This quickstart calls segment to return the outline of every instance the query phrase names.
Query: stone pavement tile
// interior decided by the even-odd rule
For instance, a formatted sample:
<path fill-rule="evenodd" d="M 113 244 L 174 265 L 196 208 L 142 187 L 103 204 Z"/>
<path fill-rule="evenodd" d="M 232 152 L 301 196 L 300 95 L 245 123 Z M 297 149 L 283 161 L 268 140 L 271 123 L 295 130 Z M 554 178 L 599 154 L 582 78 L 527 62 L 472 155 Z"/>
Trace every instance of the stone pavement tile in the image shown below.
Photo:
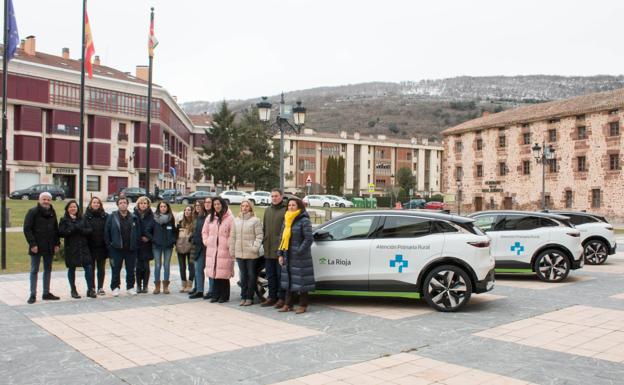
<path fill-rule="evenodd" d="M 521 275 L 503 274 L 497 274 L 496 279 L 496 285 L 516 288 L 538 290 L 554 289 L 569 285 L 594 279 L 594 277 L 583 275 L 575 275 L 572 273 L 563 282 L 553 283 L 543 282 L 534 274 Z"/>
<path fill-rule="evenodd" d="M 619 252 L 614 255 L 609 256 L 604 264 L 600 265 L 584 265 L 582 270 L 588 272 L 608 273 L 617 274 L 624 274 L 624 253 Z"/>
<path fill-rule="evenodd" d="M 42 317 L 32 318 L 33 322 L 85 355 L 108 370 L 115 370 L 178 360 L 267 344 L 262 339 L 250 337 L 263 334 L 267 329 L 280 331 L 272 341 L 281 342 L 318 335 L 318 331 L 215 304 L 208 304 L 198 307 L 194 302 L 174 305 L 168 305 L 92 313 Z M 93 334 L 94 326 L 84 321 L 95 317 L 105 321 L 110 327 L 106 333 Z M 189 331 L 189 335 L 171 333 L 175 330 Z M 225 325 L 222 327 L 206 327 L 206 325 Z M 333 381 L 335 377 L 327 377 Z"/>
<path fill-rule="evenodd" d="M 624 293 L 620 293 L 622 294 L 619 294 L 611 296 L 611 298 L 619 299 L 623 299 L 624 301 Z"/>
<path fill-rule="evenodd" d="M 356 385 L 381 384 L 412 384 L 427 385 L 431 384 L 450 385 L 464 385 L 507 384 L 512 385 L 531 384 L 528 382 L 500 375 L 427 358 L 412 354 L 402 353 L 364 362 L 325 372 L 308 375 L 278 383 L 279 385 L 326 384 L 344 383 Z M 342 370 L 352 374 L 346 377 L 335 375 Z"/>
<path fill-rule="evenodd" d="M 624 311 L 577 305 L 526 319 L 506 324 L 474 334 L 481 337 L 504 341 L 512 342 L 528 346 L 606 360 L 624 364 Z"/>
<path fill-rule="evenodd" d="M 436 312 L 423 301 L 384 299 L 373 301 L 369 300 L 365 301 L 360 298 L 323 298 L 319 303 L 334 309 L 391 320 L 398 320 Z M 470 301 L 467 306 L 484 303 L 506 297 L 504 296 L 485 293 L 471 296 Z"/>

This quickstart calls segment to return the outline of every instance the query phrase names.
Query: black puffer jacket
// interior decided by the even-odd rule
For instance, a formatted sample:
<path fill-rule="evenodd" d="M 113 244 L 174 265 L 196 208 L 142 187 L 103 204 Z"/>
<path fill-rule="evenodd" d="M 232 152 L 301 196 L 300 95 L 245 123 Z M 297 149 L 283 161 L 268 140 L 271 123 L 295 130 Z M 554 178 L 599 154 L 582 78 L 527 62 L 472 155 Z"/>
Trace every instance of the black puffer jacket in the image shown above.
<path fill-rule="evenodd" d="M 281 288 L 294 292 L 307 292 L 315 289 L 315 282 L 311 246 L 313 242 L 313 234 L 311 222 L 307 212 L 303 210 L 294 220 L 291 229 L 291 235 L 287 251 L 278 251 L 278 256 L 283 256 L 285 261 L 285 268 L 281 268 Z"/>
<path fill-rule="evenodd" d="M 59 224 L 59 233 L 60 237 L 64 238 L 64 250 L 65 262 L 67 267 L 78 267 L 90 265 L 92 262 L 89 248 L 88 237 L 92 234 L 92 229 L 88 222 L 82 217 L 72 219 L 67 213 L 61 220 Z"/>
<path fill-rule="evenodd" d="M 95 211 L 87 207 L 84 217 L 87 224 L 92 228 L 92 232 L 88 238 L 91 256 L 97 259 L 106 259 L 108 256 L 108 251 L 105 239 L 105 226 L 108 214 L 102 209 Z"/>
<path fill-rule="evenodd" d="M 137 209 L 139 208 L 135 206 L 134 213 L 138 219 L 140 230 L 140 236 L 148 238 L 146 242 L 142 240 L 139 241 L 140 245 L 138 253 L 140 258 L 149 260 L 153 259 L 152 243 L 154 223 L 154 216 L 153 212 L 150 207 L 143 213 Z"/>
<path fill-rule="evenodd" d="M 54 254 L 54 246 L 60 246 L 60 241 L 58 231 L 58 226 L 56 214 L 53 208 L 46 210 L 38 203 L 37 206 L 32 208 L 27 212 L 24 223 L 23 229 L 25 237 L 29 245 L 28 254 L 35 255 L 30 249 L 37 245 L 39 255 L 50 255 Z"/>
<path fill-rule="evenodd" d="M 154 223 L 152 235 L 152 241 L 153 245 L 162 248 L 172 248 L 176 242 L 178 234 L 178 230 L 175 224 L 175 220 L 172 214 L 169 214 L 169 221 L 163 224 L 160 224 L 157 219 L 158 214 L 154 216 Z"/>

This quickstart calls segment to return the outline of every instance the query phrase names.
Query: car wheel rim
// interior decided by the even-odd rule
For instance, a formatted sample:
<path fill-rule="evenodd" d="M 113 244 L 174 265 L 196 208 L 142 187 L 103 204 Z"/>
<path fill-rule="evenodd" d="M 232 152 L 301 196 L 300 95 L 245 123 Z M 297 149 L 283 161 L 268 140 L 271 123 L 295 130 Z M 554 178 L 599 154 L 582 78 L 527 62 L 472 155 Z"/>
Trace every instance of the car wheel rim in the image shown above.
<path fill-rule="evenodd" d="M 606 259 L 608 254 L 606 248 L 602 242 L 592 241 L 586 245 L 585 250 L 585 255 L 586 261 L 590 264 L 599 264 L 603 263 Z"/>
<path fill-rule="evenodd" d="M 556 252 L 549 252 L 543 256 L 540 260 L 539 265 L 539 270 L 542 275 L 550 281 L 557 281 L 563 279 L 567 275 L 568 269 L 568 262 L 566 257 Z"/>
<path fill-rule="evenodd" d="M 428 287 L 428 292 L 433 303 L 438 306 L 445 309 L 453 309 L 458 307 L 465 301 L 467 293 L 467 287 L 464 278 L 459 274 L 451 270 L 443 270 L 435 274 L 430 281 Z"/>

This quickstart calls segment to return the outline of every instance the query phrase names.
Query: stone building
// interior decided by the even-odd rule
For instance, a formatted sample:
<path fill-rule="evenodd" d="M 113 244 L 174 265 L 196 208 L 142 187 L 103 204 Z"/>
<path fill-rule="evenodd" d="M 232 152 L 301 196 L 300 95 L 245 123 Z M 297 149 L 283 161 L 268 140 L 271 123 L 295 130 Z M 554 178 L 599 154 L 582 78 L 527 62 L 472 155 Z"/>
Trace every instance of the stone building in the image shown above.
<path fill-rule="evenodd" d="M 621 131 L 621 121 L 624 115 L 624 89 L 595 93 L 569 99 L 533 105 L 484 116 L 442 131 L 444 139 L 443 180 L 443 190 L 459 198 L 463 212 L 494 208 L 499 209 L 537 209 L 541 208 L 542 182 L 542 164 L 535 160 L 532 148 L 536 144 L 554 149 L 554 156 L 545 166 L 545 198 L 547 207 L 554 209 L 566 208 L 596 212 L 611 217 L 624 218 L 624 175 L 621 168 L 624 149 Z"/>

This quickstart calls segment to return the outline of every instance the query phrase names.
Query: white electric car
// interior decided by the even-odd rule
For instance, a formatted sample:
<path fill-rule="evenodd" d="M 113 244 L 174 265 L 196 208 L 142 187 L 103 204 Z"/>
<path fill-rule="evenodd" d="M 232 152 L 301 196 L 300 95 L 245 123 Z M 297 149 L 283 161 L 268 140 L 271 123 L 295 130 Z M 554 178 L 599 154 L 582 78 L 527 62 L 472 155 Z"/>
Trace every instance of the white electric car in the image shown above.
<path fill-rule="evenodd" d="M 334 207 L 339 207 L 343 208 L 345 207 L 349 208 L 354 206 L 354 204 L 350 201 L 344 198 L 345 197 L 341 197 L 334 195 L 325 195 L 325 197 L 329 199 L 331 202 L 331 206 Z"/>
<path fill-rule="evenodd" d="M 240 204 L 244 199 L 248 199 L 251 197 L 248 193 L 240 191 L 230 190 L 226 190 L 228 191 L 223 191 L 220 195 L 220 197 L 224 199 L 228 204 Z"/>
<path fill-rule="evenodd" d="M 439 311 L 447 312 L 459 310 L 469 301 L 471 294 L 489 291 L 494 287 L 494 261 L 490 254 L 490 240 L 478 228 L 473 227 L 473 219 L 436 213 L 397 211 L 383 211 L 364 211 L 343 215 L 320 226 L 315 230 L 312 251 L 316 284 L 315 294 L 359 296 L 387 296 L 391 297 L 424 298 L 430 306 Z"/>
<path fill-rule="evenodd" d="M 492 255 L 496 261 L 496 273 L 528 273 L 535 272 L 540 279 L 547 282 L 558 282 L 564 280 L 568 275 L 571 269 L 577 269 L 583 266 L 583 248 L 580 241 L 580 231 L 571 224 L 568 217 L 549 213 L 514 211 L 487 211 L 470 214 L 475 220 L 475 224 L 489 236 L 492 243 L 491 247 Z"/>
<path fill-rule="evenodd" d="M 581 244 L 583 245 L 585 262 L 590 265 L 598 265 L 602 264 L 607 260 L 608 256 L 616 253 L 616 248 L 617 244 L 613 226 L 602 216 L 585 212 L 567 211 L 549 211 L 552 213 L 563 215 L 569 218 L 571 223 L 581 232 Z"/>
<path fill-rule="evenodd" d="M 271 193 L 266 191 L 255 191 L 250 194 L 249 200 L 254 204 L 257 205 L 270 205 L 271 203 Z"/>
<path fill-rule="evenodd" d="M 328 198 L 324 195 L 307 195 L 309 196 L 305 196 L 302 200 L 304 204 L 310 207 L 324 207 L 328 208 L 331 207 L 333 202 Z"/>

